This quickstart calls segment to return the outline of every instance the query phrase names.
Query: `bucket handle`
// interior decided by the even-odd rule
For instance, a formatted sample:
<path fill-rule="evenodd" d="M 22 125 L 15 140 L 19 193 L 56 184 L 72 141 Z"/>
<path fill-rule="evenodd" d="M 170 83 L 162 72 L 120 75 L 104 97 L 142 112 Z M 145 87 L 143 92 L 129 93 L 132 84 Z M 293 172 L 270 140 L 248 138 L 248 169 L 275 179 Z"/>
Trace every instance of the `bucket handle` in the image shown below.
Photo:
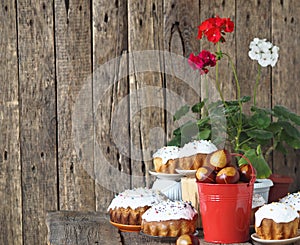
<path fill-rule="evenodd" d="M 245 159 L 249 165 L 251 169 L 251 179 L 249 183 L 252 185 L 252 183 L 253 185 L 256 179 L 255 171 L 254 168 L 251 163 L 249 159 L 245 156 L 241 154 L 237 153 L 231 153 L 232 156 L 239 156 Z"/>

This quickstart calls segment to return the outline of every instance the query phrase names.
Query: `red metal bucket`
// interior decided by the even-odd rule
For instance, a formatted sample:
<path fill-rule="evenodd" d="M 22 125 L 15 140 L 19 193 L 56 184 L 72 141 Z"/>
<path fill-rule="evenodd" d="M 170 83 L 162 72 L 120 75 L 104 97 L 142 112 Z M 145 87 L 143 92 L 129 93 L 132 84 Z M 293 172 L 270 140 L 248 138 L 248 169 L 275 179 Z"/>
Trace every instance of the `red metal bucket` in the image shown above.
<path fill-rule="evenodd" d="M 200 210 L 202 221 L 204 235 L 204 239 L 208 242 L 219 243 L 241 243 L 249 240 L 250 222 L 252 203 L 253 190 L 255 179 L 255 175 L 253 175 L 250 183 L 226 184 L 211 184 L 198 182 L 197 181 L 200 205 Z M 252 166 L 248 159 L 243 156 L 246 159 L 252 168 Z M 231 154 L 235 155 L 242 156 L 237 154 Z"/>

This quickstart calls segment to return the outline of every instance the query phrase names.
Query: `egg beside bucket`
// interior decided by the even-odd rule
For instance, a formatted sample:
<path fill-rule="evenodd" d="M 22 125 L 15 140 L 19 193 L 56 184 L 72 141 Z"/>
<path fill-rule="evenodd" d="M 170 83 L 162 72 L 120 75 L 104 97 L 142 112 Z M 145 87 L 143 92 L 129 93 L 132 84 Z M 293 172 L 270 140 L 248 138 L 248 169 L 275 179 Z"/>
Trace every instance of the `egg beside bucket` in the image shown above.
<path fill-rule="evenodd" d="M 250 221 L 254 183 L 256 178 L 254 174 L 253 174 L 249 183 L 223 184 L 205 183 L 197 182 L 200 205 L 200 211 L 202 219 L 203 232 L 205 241 L 215 243 L 239 243 L 247 241 L 250 239 Z M 243 155 L 233 153 L 232 155 L 243 157 L 249 164 L 253 172 L 253 168 L 249 160 Z"/>

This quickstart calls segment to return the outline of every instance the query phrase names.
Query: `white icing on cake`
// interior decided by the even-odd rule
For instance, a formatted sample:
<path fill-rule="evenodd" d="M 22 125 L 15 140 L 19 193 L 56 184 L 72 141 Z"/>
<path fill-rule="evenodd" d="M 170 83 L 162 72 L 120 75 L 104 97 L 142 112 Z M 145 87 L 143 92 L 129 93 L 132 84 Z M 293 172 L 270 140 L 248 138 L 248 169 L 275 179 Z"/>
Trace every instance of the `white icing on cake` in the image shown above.
<path fill-rule="evenodd" d="M 298 211 L 300 211 L 300 191 L 297 191 L 299 192 L 289 194 L 281 199 L 280 198 L 279 202 L 287 204 L 293 207 Z"/>
<path fill-rule="evenodd" d="M 167 146 L 158 150 L 157 152 L 153 154 L 153 158 L 157 158 L 157 157 L 162 159 L 162 163 L 165 164 L 171 159 L 175 159 L 179 158 L 179 148 L 175 146 Z"/>
<path fill-rule="evenodd" d="M 256 208 L 257 207 L 263 206 L 266 202 L 264 198 L 259 194 L 257 194 L 257 193 L 253 195 L 252 202 L 252 209 Z"/>
<path fill-rule="evenodd" d="M 197 212 L 191 204 L 191 203 L 183 201 L 174 201 L 168 200 L 155 205 L 154 205 L 149 209 L 142 215 L 142 219 L 143 219 L 148 222 L 156 221 L 157 222 L 161 221 L 174 220 L 184 219 L 188 220 L 192 220 L 197 213 Z"/>
<path fill-rule="evenodd" d="M 123 207 L 124 208 L 129 208 L 135 209 L 139 207 L 150 206 L 168 199 L 167 198 L 164 194 L 163 195 L 160 191 L 146 188 L 139 187 L 141 188 L 130 189 L 126 190 L 123 192 L 118 194 L 112 201 L 107 210 Z"/>
<path fill-rule="evenodd" d="M 287 223 L 292 221 L 299 216 L 298 212 L 295 209 L 288 205 L 282 203 L 276 202 L 272 202 L 274 203 L 266 204 L 258 209 L 255 213 L 255 224 L 258 228 L 260 226 L 262 221 L 264 218 L 268 219 L 272 219 L 274 222 L 279 223 Z"/>
<path fill-rule="evenodd" d="M 187 157 L 195 155 L 199 153 L 202 154 L 209 154 L 217 150 L 217 148 L 214 144 L 209 141 L 205 140 L 195 140 L 191 142 L 186 144 L 181 148 L 174 146 L 166 146 L 158 150 L 153 154 L 153 158 L 160 158 L 162 159 L 162 163 L 165 164 L 171 159 L 173 160 L 178 158 Z"/>
<path fill-rule="evenodd" d="M 181 148 L 179 153 L 179 157 L 187 157 L 198 154 L 209 154 L 217 150 L 217 148 L 214 144 L 209 141 L 205 140 L 195 140 L 186 144 Z"/>

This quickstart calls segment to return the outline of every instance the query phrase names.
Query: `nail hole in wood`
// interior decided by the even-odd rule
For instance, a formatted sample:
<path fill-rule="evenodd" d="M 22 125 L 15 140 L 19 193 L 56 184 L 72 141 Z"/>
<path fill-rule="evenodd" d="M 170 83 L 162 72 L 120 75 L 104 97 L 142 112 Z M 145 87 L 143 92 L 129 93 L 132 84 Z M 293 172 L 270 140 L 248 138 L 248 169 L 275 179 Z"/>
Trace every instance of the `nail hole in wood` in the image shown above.
<path fill-rule="evenodd" d="M 7 160 L 8 158 L 8 153 L 5 149 L 4 154 L 4 160 Z"/>
<path fill-rule="evenodd" d="M 104 20 L 105 23 L 109 22 L 108 21 L 108 17 L 107 13 L 105 13 Z"/>
<path fill-rule="evenodd" d="M 74 170 L 74 166 L 72 161 L 70 167 L 70 171 L 72 174 Z"/>

